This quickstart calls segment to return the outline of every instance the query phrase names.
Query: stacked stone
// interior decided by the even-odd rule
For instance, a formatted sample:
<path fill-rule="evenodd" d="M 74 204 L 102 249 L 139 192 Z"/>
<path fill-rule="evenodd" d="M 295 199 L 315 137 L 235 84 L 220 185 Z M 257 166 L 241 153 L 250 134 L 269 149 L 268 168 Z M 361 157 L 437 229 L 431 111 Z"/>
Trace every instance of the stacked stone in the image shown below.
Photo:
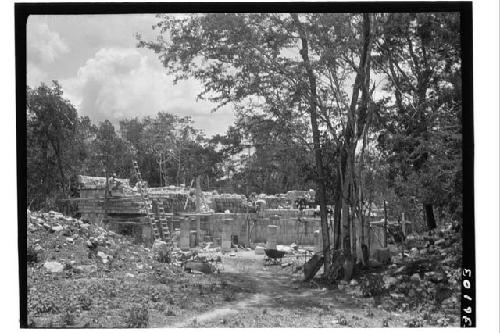
<path fill-rule="evenodd" d="M 186 217 L 181 221 L 180 226 L 180 233 L 179 248 L 182 250 L 188 250 L 190 247 L 190 223 L 191 225 L 189 218 Z"/>
<path fill-rule="evenodd" d="M 321 230 L 315 230 L 314 233 L 314 248 L 315 252 L 321 252 L 322 250 L 322 239 Z"/>
<path fill-rule="evenodd" d="M 268 249 L 277 249 L 277 242 L 278 226 L 273 224 L 269 224 L 267 228 L 268 228 L 266 247 Z M 272 217 L 271 218 L 271 222 L 279 220 L 279 216 L 274 216 Z"/>
<path fill-rule="evenodd" d="M 222 243 L 221 245 L 223 253 L 231 250 L 231 229 L 233 220 L 231 219 L 224 219 L 223 221 L 222 236 Z"/>

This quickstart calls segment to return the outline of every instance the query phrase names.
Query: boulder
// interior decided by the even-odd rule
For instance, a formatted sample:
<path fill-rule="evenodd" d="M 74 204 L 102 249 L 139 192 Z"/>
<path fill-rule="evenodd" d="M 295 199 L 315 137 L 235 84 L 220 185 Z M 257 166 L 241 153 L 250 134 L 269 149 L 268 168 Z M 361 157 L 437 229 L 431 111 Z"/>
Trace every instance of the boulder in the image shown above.
<path fill-rule="evenodd" d="M 51 262 L 45 262 L 43 267 L 52 273 L 59 273 L 63 271 L 64 267 L 64 265 L 58 262 L 53 261 Z"/>
<path fill-rule="evenodd" d="M 163 249 L 167 247 L 167 243 L 165 241 L 159 240 L 155 240 L 153 245 L 152 248 L 153 252 L 162 250 Z"/>
<path fill-rule="evenodd" d="M 264 247 L 260 246 L 256 246 L 255 249 L 255 254 L 258 255 L 263 255 L 265 254 Z"/>
<path fill-rule="evenodd" d="M 438 239 L 440 240 L 436 240 L 434 243 L 435 246 L 439 246 L 444 245 L 445 241 L 445 239 Z"/>
<path fill-rule="evenodd" d="M 383 276 L 383 281 L 385 286 L 388 287 L 395 285 L 397 283 L 397 279 L 395 277 L 389 276 Z"/>
<path fill-rule="evenodd" d="M 56 225 L 58 226 L 54 226 L 50 229 L 54 232 L 59 232 L 65 229 L 64 228 L 63 226 Z"/>
<path fill-rule="evenodd" d="M 281 245 L 277 245 L 277 248 L 275 248 L 279 251 L 282 251 L 286 253 L 291 253 L 293 252 L 291 247 L 289 246 Z"/>

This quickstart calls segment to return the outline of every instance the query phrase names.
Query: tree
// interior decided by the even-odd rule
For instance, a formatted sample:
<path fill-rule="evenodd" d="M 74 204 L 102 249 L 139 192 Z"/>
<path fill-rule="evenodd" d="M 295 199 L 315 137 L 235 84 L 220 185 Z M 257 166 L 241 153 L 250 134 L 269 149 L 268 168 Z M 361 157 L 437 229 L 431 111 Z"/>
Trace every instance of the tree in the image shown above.
<path fill-rule="evenodd" d="M 429 153 L 439 147 L 438 142 L 448 142 L 450 162 L 456 161 L 456 140 L 428 140 L 431 130 L 423 125 L 431 91 L 442 93 L 444 81 L 455 82 L 456 57 L 443 62 L 442 56 L 449 50 L 456 54 L 456 45 L 451 42 L 442 50 L 430 51 L 437 42 L 432 41 L 434 32 L 445 39 L 448 21 L 453 28 L 453 19 L 433 14 L 417 14 L 417 19 L 379 14 L 203 14 L 186 17 L 160 16 L 158 39 L 144 42 L 139 36 L 139 46 L 149 48 L 158 54 L 168 73 L 174 76 L 176 81 L 190 77 L 200 80 L 204 88 L 199 97 L 217 103 L 216 109 L 230 103 L 234 105 L 241 119 L 248 119 L 260 115 L 283 124 L 300 123 L 307 119 L 311 130 L 301 139 L 302 147 L 314 156 L 314 177 L 318 190 L 325 261 L 325 272 L 331 266 L 329 228 L 326 217 L 326 205 L 328 201 L 335 203 L 336 248 L 342 248 L 348 259 L 365 261 L 361 254 L 366 241 L 364 210 L 369 193 L 366 181 L 375 160 L 370 157 L 376 138 L 396 137 L 385 131 L 392 125 L 400 135 L 412 133 L 417 142 L 426 142 L 415 153 L 426 147 L 426 154 L 418 153 L 413 157 L 430 164 Z M 442 101 L 444 93 L 434 99 L 440 105 L 439 118 L 452 120 L 456 102 L 455 97 Z M 418 103 L 418 122 L 412 125 L 409 117 L 393 116 L 395 109 L 404 115 L 411 104 L 401 92 L 406 90 Z M 414 184 L 422 199 L 431 187 L 427 184 Z M 390 154 L 399 154 L 398 150 L 380 144 L 377 151 Z M 382 95 L 377 87 L 376 80 L 391 87 Z M 440 165 L 427 164 L 425 174 L 430 176 Z M 447 79 L 435 81 L 431 78 L 437 67 L 438 77 Z M 395 170 L 390 168 L 386 174 L 391 178 Z M 411 61 L 406 65 L 400 65 L 401 59 Z M 397 79 L 391 71 L 391 67 L 397 74 Z"/>
<path fill-rule="evenodd" d="M 94 165 L 102 167 L 109 175 L 115 173 L 121 177 L 128 178 L 132 176 L 132 164 L 135 157 L 134 151 L 129 142 L 126 141 L 119 137 L 116 132 L 114 126 L 108 119 L 99 124 L 93 147 L 94 155 L 93 157 Z"/>
<path fill-rule="evenodd" d="M 28 207 L 41 208 L 56 208 L 56 200 L 66 197 L 69 193 L 71 175 L 77 170 L 79 163 L 84 157 L 78 138 L 79 121 L 76 109 L 67 100 L 62 97 L 63 93 L 61 87 L 57 81 L 53 81 L 51 87 L 43 84 L 35 89 L 27 87 L 27 173 L 28 177 L 27 186 L 27 195 Z"/>
<path fill-rule="evenodd" d="M 388 104 L 385 119 L 386 125 L 379 139 L 380 146 L 385 153 L 392 168 L 390 173 L 391 185 L 400 196 L 409 199 L 416 197 L 423 208 L 429 230 L 435 228 L 434 207 L 446 207 L 451 216 L 457 217 L 461 211 L 461 115 L 461 78 L 459 28 L 459 14 L 448 13 L 404 14 L 384 14 L 379 17 L 380 39 L 376 41 L 379 53 L 374 62 L 377 70 L 384 73 L 388 78 L 385 90 L 393 94 L 394 100 Z"/>
<path fill-rule="evenodd" d="M 215 178 L 220 175 L 219 164 L 223 155 L 216 152 L 212 143 L 198 130 L 192 126 L 192 120 L 188 117 L 181 117 L 165 112 L 160 112 L 154 117 L 148 117 L 141 119 L 124 120 L 120 122 L 122 136 L 127 139 L 134 148 L 142 173 L 152 186 L 161 186 L 174 183 L 179 184 L 188 182 L 198 175 Z"/>
<path fill-rule="evenodd" d="M 283 119 L 292 110 L 302 116 L 309 115 L 313 131 L 313 142 L 316 159 L 316 181 L 319 191 L 320 211 L 326 265 L 329 265 L 329 236 L 327 219 L 323 169 L 315 103 L 315 99 L 307 95 L 317 88 L 308 85 L 314 81 L 302 79 L 303 69 L 307 67 L 307 58 L 300 60 L 293 56 L 287 56 L 286 52 L 298 48 L 297 33 L 302 29 L 300 23 L 293 16 L 281 14 L 208 14 L 185 17 L 161 16 L 161 20 L 156 26 L 161 29 L 161 34 L 169 34 L 168 38 L 159 37 L 156 41 L 144 41 L 139 37 L 139 46 L 149 48 L 158 53 L 168 73 L 174 75 L 177 80 L 193 77 L 201 81 L 205 89 L 198 97 L 209 99 L 220 107 L 232 102 L 240 113 L 251 112 L 252 108 L 258 107 Z M 306 41 L 302 37 L 302 50 L 308 49 Z"/>

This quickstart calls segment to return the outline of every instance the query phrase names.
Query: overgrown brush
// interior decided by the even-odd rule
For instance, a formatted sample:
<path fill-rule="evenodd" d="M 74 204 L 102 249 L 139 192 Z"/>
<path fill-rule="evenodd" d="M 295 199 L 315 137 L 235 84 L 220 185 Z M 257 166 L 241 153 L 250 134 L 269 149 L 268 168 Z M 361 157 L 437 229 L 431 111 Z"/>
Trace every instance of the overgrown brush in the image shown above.
<path fill-rule="evenodd" d="M 382 277 L 378 275 L 370 274 L 365 276 L 360 285 L 361 290 L 363 295 L 363 297 L 376 297 L 382 295 L 384 291 L 384 283 Z"/>
<path fill-rule="evenodd" d="M 31 244 L 27 248 L 26 259 L 28 264 L 38 263 L 40 259 L 38 253 Z"/>
<path fill-rule="evenodd" d="M 60 313 L 61 310 L 52 297 L 48 296 L 43 296 L 36 294 L 28 298 L 28 309 L 29 313 L 33 314 L 50 313 Z"/>
<path fill-rule="evenodd" d="M 141 306 L 133 306 L 130 310 L 129 308 L 127 316 L 125 320 L 128 329 L 129 328 L 144 328 L 148 327 L 149 321 L 149 312 L 147 306 L 143 305 Z"/>
<path fill-rule="evenodd" d="M 63 327 L 71 326 L 75 325 L 75 320 L 76 318 L 75 313 L 75 309 L 72 307 L 67 307 L 64 311 L 62 315 L 61 322 Z"/>
<path fill-rule="evenodd" d="M 81 294 L 78 298 L 78 302 L 82 310 L 90 310 L 90 308 L 92 304 L 92 298 L 86 294 Z"/>

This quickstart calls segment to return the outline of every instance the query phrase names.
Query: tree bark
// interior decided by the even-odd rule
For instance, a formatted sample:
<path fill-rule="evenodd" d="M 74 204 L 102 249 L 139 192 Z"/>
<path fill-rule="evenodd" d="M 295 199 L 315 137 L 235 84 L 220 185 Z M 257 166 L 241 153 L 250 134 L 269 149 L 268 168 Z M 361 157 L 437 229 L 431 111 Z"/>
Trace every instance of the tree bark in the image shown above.
<path fill-rule="evenodd" d="M 365 119 L 360 118 L 362 110 L 367 110 L 369 99 L 369 70 L 370 66 L 369 56 L 371 33 L 370 13 L 363 13 L 362 42 L 362 47 L 359 58 L 359 64 L 354 84 L 351 101 L 347 115 L 347 124 L 344 132 L 345 140 L 344 146 L 346 155 L 345 162 L 345 170 L 343 174 L 342 191 L 342 198 L 343 204 L 342 215 L 342 243 L 345 249 L 349 246 L 349 253 L 354 256 L 357 252 L 361 253 L 361 244 L 356 244 L 354 237 L 356 231 L 349 223 L 349 207 L 353 207 L 352 212 L 355 216 L 355 211 L 357 198 L 355 153 L 357 142 L 361 136 L 363 129 Z M 360 97 L 360 92 L 362 93 L 360 106 L 358 105 Z M 360 251 L 355 251 L 357 247 Z"/>
<path fill-rule="evenodd" d="M 300 36 L 302 47 L 300 53 L 305 66 L 309 84 L 309 104 L 311 125 L 313 134 L 313 143 L 315 155 L 315 161 L 316 167 L 318 192 L 320 208 L 320 215 L 322 234 L 324 262 L 324 271 L 327 272 L 331 264 L 330 243 L 328 220 L 326 202 L 326 194 L 325 179 L 322 154 L 320 142 L 320 133 L 318 128 L 317 113 L 317 107 L 316 78 L 310 64 L 308 50 L 308 44 L 306 34 L 304 29 L 298 18 L 298 14 L 292 13 L 291 15 L 298 30 Z"/>
<path fill-rule="evenodd" d="M 341 175 L 339 171 L 337 174 L 337 184 L 335 193 L 336 199 L 335 197 L 334 214 L 334 249 L 336 250 L 340 249 L 341 245 L 341 215 L 342 203 L 340 180 Z"/>

